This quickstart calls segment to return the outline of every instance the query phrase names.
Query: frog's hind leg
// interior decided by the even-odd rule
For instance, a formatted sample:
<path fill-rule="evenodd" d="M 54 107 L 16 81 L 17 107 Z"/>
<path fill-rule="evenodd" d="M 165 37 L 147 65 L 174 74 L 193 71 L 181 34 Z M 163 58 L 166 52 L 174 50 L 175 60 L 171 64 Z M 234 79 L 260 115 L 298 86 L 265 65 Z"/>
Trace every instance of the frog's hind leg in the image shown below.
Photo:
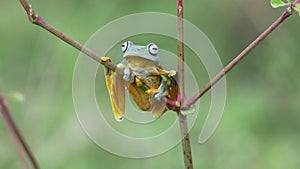
<path fill-rule="evenodd" d="M 106 85 L 109 92 L 112 108 L 116 121 L 121 121 L 124 119 L 125 103 L 125 86 L 124 82 L 123 77 L 116 73 L 115 78 L 114 80 L 114 72 L 112 71 L 108 68 L 104 66 L 104 70 L 106 78 Z M 101 60 L 105 61 L 109 61 L 111 60 L 107 57 L 105 57 Z M 121 67 L 120 67 L 121 69 L 123 68 Z"/>
<path fill-rule="evenodd" d="M 152 104 L 152 108 L 151 110 L 154 118 L 158 119 L 159 118 L 167 111 L 166 103 L 165 103 L 161 101 L 159 101 L 154 98 L 153 97 Z"/>

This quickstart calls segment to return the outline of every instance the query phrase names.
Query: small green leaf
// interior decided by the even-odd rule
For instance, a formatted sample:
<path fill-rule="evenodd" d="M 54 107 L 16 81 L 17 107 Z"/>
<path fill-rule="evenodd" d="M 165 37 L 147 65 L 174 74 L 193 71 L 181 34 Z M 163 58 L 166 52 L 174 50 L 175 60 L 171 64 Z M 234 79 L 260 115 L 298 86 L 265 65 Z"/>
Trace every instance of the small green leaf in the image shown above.
<path fill-rule="evenodd" d="M 296 3 L 298 4 L 295 4 L 295 9 L 298 13 L 300 17 L 300 3 Z"/>
<path fill-rule="evenodd" d="M 276 8 L 290 5 L 290 2 L 288 2 L 290 1 L 286 2 L 282 0 L 271 0 L 271 6 L 274 8 Z"/>

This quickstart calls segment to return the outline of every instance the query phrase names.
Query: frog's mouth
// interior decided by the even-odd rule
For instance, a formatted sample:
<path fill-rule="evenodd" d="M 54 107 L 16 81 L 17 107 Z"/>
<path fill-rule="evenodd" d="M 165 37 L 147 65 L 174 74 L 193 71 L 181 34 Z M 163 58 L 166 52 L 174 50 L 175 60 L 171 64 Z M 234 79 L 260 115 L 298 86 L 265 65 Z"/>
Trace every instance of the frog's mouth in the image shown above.
<path fill-rule="evenodd" d="M 159 64 L 159 60 L 156 59 L 158 58 L 153 56 L 150 58 L 146 58 L 143 56 L 138 54 L 132 53 L 127 54 L 124 58 L 128 61 L 129 60 L 131 60 L 133 62 L 148 62 L 148 61 L 155 65 L 156 63 L 156 65 Z"/>

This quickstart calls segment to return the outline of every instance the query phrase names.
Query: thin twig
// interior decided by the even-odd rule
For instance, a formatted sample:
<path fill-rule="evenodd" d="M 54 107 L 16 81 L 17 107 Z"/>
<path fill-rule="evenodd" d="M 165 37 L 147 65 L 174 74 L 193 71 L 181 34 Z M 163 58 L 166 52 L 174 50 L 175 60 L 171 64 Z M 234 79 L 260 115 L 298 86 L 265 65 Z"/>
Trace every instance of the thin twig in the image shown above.
<path fill-rule="evenodd" d="M 20 157 L 25 169 L 29 169 L 30 168 L 25 156 L 24 152 L 23 151 L 22 146 L 19 141 L 17 137 L 14 133 L 13 129 L 12 129 L 10 124 L 9 123 L 9 122 L 5 117 L 3 114 L 3 118 L 6 125 L 8 129 L 12 139 L 15 145 L 17 151 Z M 0 104 L 0 112 L 2 112 L 1 108 L 2 106 L 1 102 Z M 0 103 L 1 101 L 1 95 L 0 97 Z"/>
<path fill-rule="evenodd" d="M 214 85 L 227 73 L 240 61 L 252 50 L 263 40 L 276 28 L 293 13 L 292 12 L 291 7 L 287 8 L 279 18 L 272 24 L 261 34 L 248 46 L 237 56 L 227 65 L 226 65 L 224 69 L 223 69 L 209 82 L 202 88 L 201 88 L 199 92 L 187 101 L 187 107 L 193 104 L 200 98 L 208 91 L 210 90 L 213 85 Z"/>
<path fill-rule="evenodd" d="M 9 110 L 7 106 L 4 98 L 0 91 L 0 111 L 1 111 L 6 124 L 11 134 L 13 139 L 16 144 L 17 148 L 20 147 L 20 143 L 23 148 L 30 161 L 35 169 L 39 169 L 40 168 L 34 156 L 25 140 L 17 126 L 13 119 Z M 21 150 L 18 150 L 18 151 L 22 159 L 23 160 L 24 158 L 22 154 L 22 153 L 19 152 Z M 24 164 L 27 169 L 28 167 L 28 165 L 26 165 L 27 163 L 25 162 Z"/>
<path fill-rule="evenodd" d="M 185 93 L 184 78 L 184 46 L 183 39 L 184 41 L 183 20 L 183 1 L 181 0 L 177 0 L 177 9 L 178 39 L 177 43 L 178 65 L 178 83 L 180 91 L 180 96 L 178 101 L 182 104 L 184 104 L 186 99 Z M 191 148 L 190 140 L 188 130 L 188 122 L 186 116 L 182 114 L 180 109 L 177 109 L 177 112 L 180 126 L 180 130 L 182 138 L 183 138 L 181 142 L 182 144 L 183 157 L 184 161 L 185 169 L 193 169 L 192 155 Z"/>
<path fill-rule="evenodd" d="M 96 61 L 100 63 L 113 71 L 114 71 L 122 76 L 124 72 L 122 70 L 118 69 L 116 65 L 115 65 L 111 62 L 105 62 L 101 60 L 102 56 L 99 55 L 95 53 L 95 52 L 81 44 L 77 41 L 66 35 L 61 32 L 54 27 L 50 25 L 46 22 L 35 12 L 30 4 L 25 0 L 19 0 L 19 1 L 25 10 L 29 19 L 30 22 L 36 25 L 37 25 L 51 33 L 65 42 L 77 49 L 81 51 Z M 169 107 L 171 107 L 178 108 L 176 102 L 173 101 L 167 98 L 164 98 L 166 99 L 162 101 L 165 101 Z"/>
<path fill-rule="evenodd" d="M 32 23 L 41 27 L 59 38 L 89 56 L 96 61 L 111 69 L 113 71 L 117 70 L 116 69 L 116 66 L 110 62 L 105 62 L 101 60 L 102 56 L 99 55 L 95 53 L 95 52 L 81 44 L 72 38 L 64 34 L 58 30 L 54 27 L 50 25 L 46 22 L 35 12 L 30 4 L 25 0 L 19 0 L 25 10 L 30 21 Z M 118 73 L 122 74 L 123 72 L 119 70 L 118 69 Z"/>
<path fill-rule="evenodd" d="M 290 5 L 291 9 L 295 11 L 295 10 L 300 10 L 298 9 L 296 9 L 296 4 L 300 4 L 300 0 L 295 0 L 291 5 L 291 7 Z M 300 11 L 297 11 L 299 12 L 300 12 Z"/>
<path fill-rule="evenodd" d="M 294 6 L 298 3 L 300 3 L 300 0 L 296 0 L 292 3 L 292 7 L 296 7 Z M 294 8 L 293 10 L 295 10 Z"/>
<path fill-rule="evenodd" d="M 267 36 L 285 20 L 290 16 L 293 10 L 295 10 L 295 4 L 300 2 L 300 0 L 295 0 L 287 10 L 268 28 L 256 39 L 237 56 L 209 82 L 195 95 L 187 101 L 186 106 L 188 107 L 193 104 L 207 92 L 215 84 L 227 73 L 243 58 L 261 42 Z M 19 0 L 26 12 L 29 19 L 32 23 L 37 25 L 45 29 L 51 33 L 58 37 L 67 43 L 91 57 L 93 59 L 114 71 L 117 70 L 116 66 L 109 62 L 101 62 L 101 56 L 84 46 L 70 37 L 69 37 L 48 24 L 32 9 L 30 4 L 25 0 Z M 181 132 L 185 137 L 182 142 L 185 164 L 186 168 L 193 168 L 192 161 L 191 150 L 188 132 L 187 122 L 186 117 L 181 115 L 180 111 L 178 111 L 178 115 L 181 128 Z M 184 61 L 183 52 L 183 33 L 181 32 L 183 28 L 181 24 L 183 16 L 183 11 L 182 0 L 177 0 L 177 15 L 179 16 L 178 21 L 178 56 L 182 58 L 179 64 Z M 181 91 L 181 103 L 184 104 L 185 102 L 184 88 L 183 79 L 183 74 L 184 66 L 178 66 L 179 76 L 182 75 L 182 78 L 179 78 L 179 83 Z M 124 72 L 118 71 L 116 72 L 121 74 Z"/>
<path fill-rule="evenodd" d="M 227 73 L 245 56 L 253 49 L 267 36 L 282 22 L 289 16 L 290 16 L 293 10 L 295 10 L 295 4 L 300 2 L 300 0 L 295 0 L 287 10 L 285 10 L 281 17 L 278 19 L 266 30 L 254 41 L 237 56 L 223 69 L 209 82 L 201 88 L 199 92 L 197 93 L 187 101 L 186 107 L 188 107 L 195 103 L 199 99 L 208 91 L 209 91 L 214 84 L 215 84 Z M 104 62 L 101 60 L 101 56 L 97 54 L 88 48 L 84 46 L 70 37 L 64 34 L 45 22 L 32 8 L 30 4 L 25 0 L 19 0 L 26 12 L 29 19 L 32 23 L 37 25 L 45 29 L 67 43 L 86 54 L 98 62 L 109 68 L 114 71 L 117 70 L 117 73 L 123 74 L 123 72 L 118 69 L 115 65 L 110 62 Z M 173 105 L 170 101 L 170 106 L 177 105 L 174 103 Z"/>

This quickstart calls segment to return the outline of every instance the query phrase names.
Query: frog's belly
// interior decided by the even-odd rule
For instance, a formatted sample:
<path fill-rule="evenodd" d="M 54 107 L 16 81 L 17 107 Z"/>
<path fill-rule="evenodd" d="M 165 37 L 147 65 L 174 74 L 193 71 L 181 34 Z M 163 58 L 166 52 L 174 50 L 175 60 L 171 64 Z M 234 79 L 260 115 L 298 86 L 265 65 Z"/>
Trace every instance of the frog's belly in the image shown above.
<path fill-rule="evenodd" d="M 138 57 L 127 57 L 126 60 L 130 69 L 136 74 L 134 75 L 145 76 L 146 76 L 153 73 L 157 72 L 157 69 L 159 65 L 156 63 L 147 59 L 145 59 Z"/>
<path fill-rule="evenodd" d="M 151 67 L 147 68 L 143 67 L 130 67 L 130 68 L 133 72 L 135 75 L 145 77 L 151 74 L 157 74 L 158 72 L 156 67 Z"/>
<path fill-rule="evenodd" d="M 148 68 L 152 67 L 153 68 L 157 67 L 159 65 L 158 63 L 145 58 L 141 56 L 127 56 L 125 59 L 127 63 L 128 63 L 130 67 L 135 67 Z"/>

